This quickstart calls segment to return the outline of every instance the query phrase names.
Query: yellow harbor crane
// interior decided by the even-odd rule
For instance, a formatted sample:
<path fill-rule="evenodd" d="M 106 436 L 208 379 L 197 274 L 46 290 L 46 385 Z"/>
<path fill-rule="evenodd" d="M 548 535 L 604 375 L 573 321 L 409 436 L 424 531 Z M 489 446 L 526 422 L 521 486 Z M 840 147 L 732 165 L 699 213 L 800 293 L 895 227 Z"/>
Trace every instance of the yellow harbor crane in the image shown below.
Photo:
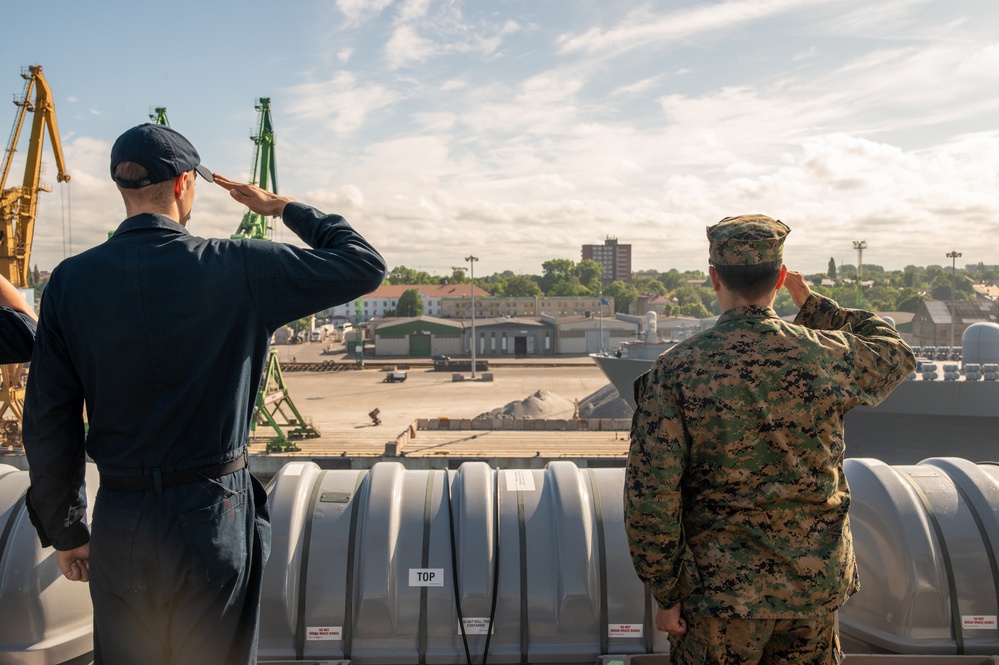
<path fill-rule="evenodd" d="M 45 130 L 49 135 L 58 171 L 57 182 L 69 182 L 70 176 L 66 173 L 58 127 L 51 90 L 42 72 L 42 67 L 35 65 L 22 70 L 22 76 L 26 81 L 21 98 L 13 101 L 19 109 L 6 149 L 0 188 L 2 192 L 0 203 L 3 219 L 3 237 L 0 243 L 0 270 L 16 287 L 25 288 L 28 283 L 29 262 L 36 215 L 38 191 L 51 191 L 51 186 L 41 180 L 41 159 Z M 33 114 L 23 181 L 20 187 L 6 188 L 7 180 L 27 112 Z M 33 89 L 36 97 L 30 100 Z"/>
<path fill-rule="evenodd" d="M 51 90 L 43 74 L 41 66 L 35 65 L 22 69 L 21 76 L 26 80 L 21 98 L 13 100 L 18 110 L 6 149 L 0 186 L 0 214 L 2 218 L 0 245 L 0 271 L 16 287 L 23 288 L 28 287 L 31 251 L 37 208 L 38 192 L 51 191 L 51 186 L 41 180 L 41 160 L 45 131 L 49 135 L 58 171 L 57 182 L 69 182 L 70 178 L 66 171 Z M 7 442 L 18 443 L 24 396 L 21 364 L 3 366 L 0 393 L 0 417 L 3 427 L 3 439 Z M 27 113 L 33 113 L 25 162 L 24 176 L 20 187 L 7 187 L 7 181 Z"/>

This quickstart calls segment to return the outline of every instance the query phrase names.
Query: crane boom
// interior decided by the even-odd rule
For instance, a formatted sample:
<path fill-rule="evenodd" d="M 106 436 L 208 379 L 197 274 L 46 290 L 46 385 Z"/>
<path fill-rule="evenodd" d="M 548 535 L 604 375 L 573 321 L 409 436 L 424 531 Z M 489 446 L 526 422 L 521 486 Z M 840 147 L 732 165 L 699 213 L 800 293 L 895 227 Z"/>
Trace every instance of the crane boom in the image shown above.
<path fill-rule="evenodd" d="M 257 147 L 254 154 L 251 176 L 251 183 L 273 193 L 277 193 L 276 167 L 274 150 L 275 140 L 269 98 L 259 98 L 254 105 L 258 113 L 258 128 L 250 137 Z M 237 231 L 231 237 L 235 239 L 244 238 L 269 239 L 273 227 L 264 216 L 247 210 Z"/>
<path fill-rule="evenodd" d="M 0 272 L 18 287 L 27 287 L 31 251 L 37 208 L 38 191 L 52 191 L 49 186 L 40 180 L 44 135 L 47 129 L 58 171 L 57 182 L 68 182 L 71 178 L 66 172 L 52 93 L 39 65 L 34 65 L 21 72 L 26 82 L 21 100 L 14 100 L 19 109 L 6 150 L 2 178 L 0 182 L 0 211 L 3 221 L 0 242 Z M 23 181 L 20 187 L 7 188 L 6 184 L 27 112 L 34 113 L 31 127 Z M 34 101 L 30 100 L 33 89 L 35 93 Z"/>

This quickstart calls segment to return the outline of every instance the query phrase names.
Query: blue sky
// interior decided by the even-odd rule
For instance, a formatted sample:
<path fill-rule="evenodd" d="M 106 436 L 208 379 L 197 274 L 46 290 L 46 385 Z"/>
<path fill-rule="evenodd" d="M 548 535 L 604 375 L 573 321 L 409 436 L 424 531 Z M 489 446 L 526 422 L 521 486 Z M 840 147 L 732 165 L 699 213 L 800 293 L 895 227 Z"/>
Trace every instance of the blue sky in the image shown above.
<path fill-rule="evenodd" d="M 3 11 L 8 30 L 0 44 L 0 93 L 21 94 L 20 67 L 40 63 L 52 88 L 71 183 L 41 197 L 32 261 L 45 269 L 101 241 L 120 223 L 124 208 L 108 175 L 108 152 L 117 134 L 144 120 L 152 107 L 167 106 L 171 125 L 193 140 L 208 167 L 230 177 L 249 177 L 256 97 L 271 97 L 276 132 L 279 191 L 346 217 L 381 250 L 389 262 L 447 275 L 468 254 L 478 255 L 477 275 L 506 270 L 538 274 L 547 258 L 580 259 L 580 246 L 612 236 L 632 245 L 634 269 L 705 268 L 705 227 L 728 215 L 762 211 L 792 226 L 784 258 L 791 269 L 824 272 L 829 258 L 855 264 L 854 240 L 867 240 L 864 261 L 891 268 L 948 263 L 947 251 L 962 251 L 962 263 L 999 262 L 999 3 L 970 0 L 724 0 L 709 2 L 400 0 L 143 2 L 49 0 L 43 13 L 34 2 L 11 2 Z M 244 213 L 218 189 L 204 184 L 189 228 L 200 236 L 228 236 Z M 0 111 L 0 131 L 9 132 L 15 108 Z M 55 180 L 55 164 L 48 158 L 47 178 Z M 8 187 L 21 181 L 16 167 Z"/>

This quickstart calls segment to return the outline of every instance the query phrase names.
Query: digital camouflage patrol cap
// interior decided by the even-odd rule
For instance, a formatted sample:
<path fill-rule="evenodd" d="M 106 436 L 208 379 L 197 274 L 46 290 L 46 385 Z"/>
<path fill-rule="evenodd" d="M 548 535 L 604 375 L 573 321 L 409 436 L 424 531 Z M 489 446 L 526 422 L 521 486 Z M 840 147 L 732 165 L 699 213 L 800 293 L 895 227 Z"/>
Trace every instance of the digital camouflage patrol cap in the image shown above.
<path fill-rule="evenodd" d="M 764 215 L 752 214 L 733 217 L 727 217 L 716 224 L 707 228 L 707 235 L 710 244 L 709 257 L 712 265 L 721 266 L 735 266 L 782 262 L 783 243 L 790 229 L 786 224 Z"/>

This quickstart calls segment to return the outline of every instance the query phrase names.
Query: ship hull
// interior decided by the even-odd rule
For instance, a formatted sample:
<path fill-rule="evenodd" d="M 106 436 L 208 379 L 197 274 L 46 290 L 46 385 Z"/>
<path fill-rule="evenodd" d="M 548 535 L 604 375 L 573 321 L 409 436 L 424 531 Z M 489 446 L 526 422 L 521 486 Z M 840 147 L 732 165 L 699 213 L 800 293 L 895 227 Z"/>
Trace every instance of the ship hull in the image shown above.
<path fill-rule="evenodd" d="M 877 407 L 857 407 L 848 413 L 845 420 L 845 438 L 847 445 L 847 457 L 872 457 L 891 464 L 912 464 L 935 455 L 957 456 L 978 462 L 999 460 L 999 382 L 931 381 L 917 379 L 905 381 Z M 653 360 L 623 358 L 594 354 L 590 356 L 630 406 L 634 409 L 633 383 L 638 376 L 651 368 Z"/>

